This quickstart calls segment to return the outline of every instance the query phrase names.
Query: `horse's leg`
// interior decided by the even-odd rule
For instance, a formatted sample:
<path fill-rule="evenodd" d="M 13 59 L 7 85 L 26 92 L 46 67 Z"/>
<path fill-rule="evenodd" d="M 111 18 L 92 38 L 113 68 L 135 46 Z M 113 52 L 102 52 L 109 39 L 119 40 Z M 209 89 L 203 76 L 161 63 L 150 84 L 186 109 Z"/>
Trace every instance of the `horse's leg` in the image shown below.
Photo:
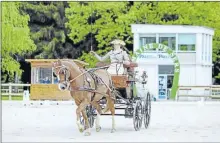
<path fill-rule="evenodd" d="M 84 110 L 82 109 L 86 109 L 85 108 L 88 104 L 89 103 L 85 100 L 81 103 L 80 104 L 76 110 L 77 120 L 77 125 L 79 129 L 80 132 L 83 132 L 84 128 L 83 130 L 83 127 L 80 122 L 80 113 Z M 87 118 L 87 120 L 88 120 L 88 119 Z"/>
<path fill-rule="evenodd" d="M 100 116 L 102 113 L 102 109 L 100 105 L 99 105 L 97 101 L 92 101 L 91 105 L 92 104 L 96 109 L 97 111 L 96 122 L 95 120 L 96 128 L 96 132 L 99 132 L 101 130 L 100 121 Z"/>
<path fill-rule="evenodd" d="M 115 113 L 114 100 L 110 97 L 108 97 L 108 101 L 109 99 L 108 104 L 109 102 L 108 106 L 112 115 L 112 128 L 111 133 L 114 133 L 116 131 L 115 126 L 115 118 L 114 120 Z"/>
<path fill-rule="evenodd" d="M 92 133 L 90 133 L 90 129 L 88 119 L 86 112 L 86 110 L 83 110 L 82 113 L 83 119 L 84 117 L 85 125 L 85 134 L 83 135 L 88 136 Z"/>
<path fill-rule="evenodd" d="M 106 107 L 102 110 L 102 113 L 105 113 L 109 111 L 109 106 L 108 105 L 109 103 L 107 99 L 106 103 Z"/>
<path fill-rule="evenodd" d="M 106 102 L 106 106 L 102 111 L 102 113 L 105 113 L 109 111 L 109 101 L 106 96 L 107 102 L 106 100 L 107 104 Z M 110 99 L 111 97 L 111 92 L 112 91 L 108 90 L 107 93 L 109 96 Z"/>

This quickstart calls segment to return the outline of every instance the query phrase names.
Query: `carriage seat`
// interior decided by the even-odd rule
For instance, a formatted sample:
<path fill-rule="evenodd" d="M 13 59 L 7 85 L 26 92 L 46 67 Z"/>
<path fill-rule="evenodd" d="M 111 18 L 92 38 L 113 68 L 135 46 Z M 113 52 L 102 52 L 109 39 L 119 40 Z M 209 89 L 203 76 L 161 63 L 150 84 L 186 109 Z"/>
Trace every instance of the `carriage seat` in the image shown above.
<path fill-rule="evenodd" d="M 134 62 L 130 62 L 130 64 L 129 65 L 123 64 L 123 67 L 126 68 L 131 68 L 138 67 L 138 63 Z"/>

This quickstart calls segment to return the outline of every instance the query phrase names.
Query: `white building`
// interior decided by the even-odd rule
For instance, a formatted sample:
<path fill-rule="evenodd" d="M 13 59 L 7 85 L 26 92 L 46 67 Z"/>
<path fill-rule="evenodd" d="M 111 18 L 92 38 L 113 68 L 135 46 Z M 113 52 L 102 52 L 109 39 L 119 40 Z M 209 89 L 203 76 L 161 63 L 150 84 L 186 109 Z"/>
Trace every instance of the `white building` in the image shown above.
<path fill-rule="evenodd" d="M 185 86 L 212 85 L 212 42 L 214 30 L 210 28 L 197 26 L 173 25 L 159 25 L 137 24 L 131 24 L 134 41 L 134 51 L 146 44 L 153 43 L 159 43 L 164 44 L 173 49 L 178 57 L 180 64 L 180 71 L 179 86 Z M 173 62 L 165 52 L 157 50 L 148 50 L 143 53 L 137 60 L 140 68 L 148 72 L 148 88 L 153 95 L 157 98 L 162 98 L 167 96 L 167 86 L 169 79 L 172 83 L 173 78 L 174 70 Z M 159 82 L 159 78 L 164 79 L 164 83 Z M 159 83 L 161 85 L 159 90 Z M 169 84 L 168 88 L 171 86 Z"/>

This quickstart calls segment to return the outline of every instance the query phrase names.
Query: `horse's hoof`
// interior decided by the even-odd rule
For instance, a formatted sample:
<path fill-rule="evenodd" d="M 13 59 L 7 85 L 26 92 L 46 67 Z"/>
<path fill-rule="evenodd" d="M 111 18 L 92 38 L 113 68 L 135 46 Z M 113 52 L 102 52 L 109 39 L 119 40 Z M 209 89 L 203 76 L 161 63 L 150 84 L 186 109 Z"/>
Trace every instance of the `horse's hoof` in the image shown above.
<path fill-rule="evenodd" d="M 90 136 L 92 134 L 90 132 L 86 132 L 85 131 L 84 136 Z"/>
<path fill-rule="evenodd" d="M 117 130 L 115 129 L 113 129 L 112 128 L 111 133 L 113 133 Z"/>
<path fill-rule="evenodd" d="M 99 127 L 96 127 L 96 132 L 99 132 L 101 129 L 100 125 Z"/>
<path fill-rule="evenodd" d="M 82 128 L 79 129 L 80 133 L 81 133 L 85 130 Z"/>

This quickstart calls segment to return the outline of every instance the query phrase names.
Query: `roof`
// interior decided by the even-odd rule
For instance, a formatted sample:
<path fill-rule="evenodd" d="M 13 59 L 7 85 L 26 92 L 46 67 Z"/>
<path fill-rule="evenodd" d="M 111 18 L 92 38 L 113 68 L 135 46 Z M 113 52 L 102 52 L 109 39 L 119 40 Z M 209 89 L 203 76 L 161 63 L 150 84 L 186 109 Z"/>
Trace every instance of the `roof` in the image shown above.
<path fill-rule="evenodd" d="M 133 34 L 134 33 L 203 33 L 207 34 L 214 35 L 214 29 L 209 27 L 204 26 L 186 25 L 170 25 L 152 24 L 131 24 Z"/>
<path fill-rule="evenodd" d="M 144 26 L 142 25 L 151 26 L 161 26 L 174 27 L 181 27 L 179 26 L 184 27 L 188 27 L 189 29 L 189 27 L 193 28 L 198 27 L 202 27 L 207 29 L 214 30 L 214 28 L 211 28 L 206 26 L 202 26 L 190 25 L 172 25 L 166 24 L 168 25 L 162 24 L 130 24 L 132 25 L 136 25 L 139 26 L 137 25 Z"/>
<path fill-rule="evenodd" d="M 31 62 L 29 63 L 34 64 L 37 65 L 35 64 L 43 65 L 41 64 L 45 65 L 46 64 L 47 65 L 51 63 L 52 62 L 58 61 L 59 59 L 25 59 L 26 62 Z M 70 60 L 74 61 L 77 65 L 81 65 L 85 66 L 89 65 L 89 64 L 83 61 L 81 61 L 77 59 L 60 59 L 61 60 Z"/>
<path fill-rule="evenodd" d="M 25 59 L 26 62 L 53 62 L 59 60 L 57 59 Z"/>

